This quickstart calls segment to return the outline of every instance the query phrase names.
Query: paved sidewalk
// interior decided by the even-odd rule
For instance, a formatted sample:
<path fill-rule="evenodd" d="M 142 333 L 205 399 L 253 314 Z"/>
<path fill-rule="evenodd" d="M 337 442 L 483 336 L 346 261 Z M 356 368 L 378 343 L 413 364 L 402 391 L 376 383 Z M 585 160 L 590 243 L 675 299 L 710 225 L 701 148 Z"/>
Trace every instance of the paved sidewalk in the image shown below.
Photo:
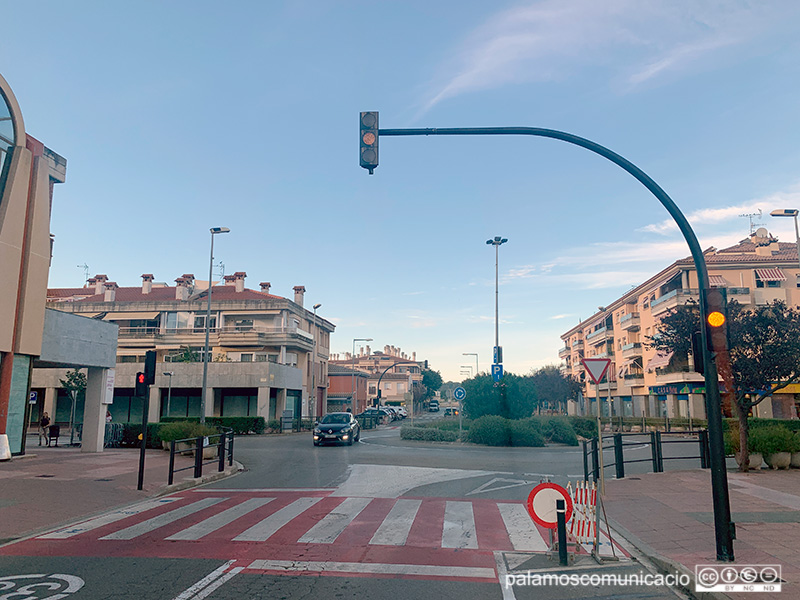
<path fill-rule="evenodd" d="M 79 447 L 49 447 L 36 445 L 36 437 L 28 439 L 27 455 L 0 463 L 0 544 L 153 496 L 167 491 L 169 452 L 149 449 L 146 454 L 143 491 L 137 491 L 140 449 L 107 449 L 100 453 L 82 453 Z M 193 478 L 193 468 L 175 474 L 175 485 L 197 483 Z M 175 469 L 193 465 L 194 459 L 187 456 L 176 456 Z M 204 478 L 216 476 L 218 472 L 217 464 L 205 464 Z"/>
<path fill-rule="evenodd" d="M 619 480 L 606 480 L 605 508 L 611 523 L 641 551 L 663 565 L 678 564 L 693 574 L 697 564 L 717 564 L 716 555 L 710 475 L 710 470 L 699 469 L 639 475 Z M 774 597 L 787 598 L 800 598 L 800 485 L 800 470 L 761 470 L 746 474 L 733 471 L 728 472 L 731 509 L 737 537 L 734 543 L 735 564 L 782 564 L 783 591 Z M 731 597 L 747 598 L 752 594 L 731 594 Z"/>

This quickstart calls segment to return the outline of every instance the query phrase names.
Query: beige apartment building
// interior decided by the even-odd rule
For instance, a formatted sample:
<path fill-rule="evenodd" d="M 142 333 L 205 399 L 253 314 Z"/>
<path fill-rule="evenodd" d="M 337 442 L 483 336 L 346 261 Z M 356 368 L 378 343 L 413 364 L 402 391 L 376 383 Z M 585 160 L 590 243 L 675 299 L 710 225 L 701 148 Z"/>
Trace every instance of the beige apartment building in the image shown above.
<path fill-rule="evenodd" d="M 608 415 L 606 400 L 610 396 L 611 414 L 630 416 L 659 416 L 705 418 L 703 376 L 693 371 L 691 365 L 676 365 L 671 354 L 662 355 L 646 346 L 647 337 L 655 333 L 658 322 L 670 309 L 699 299 L 697 274 L 691 257 L 676 262 L 609 304 L 562 335 L 564 345 L 559 351 L 563 372 L 584 384 L 583 399 L 570 407 L 571 413 L 596 414 L 596 387 L 584 370 L 580 359 L 594 357 L 611 359 L 609 374 L 599 388 L 604 413 Z M 720 250 L 712 248 L 705 252 L 711 287 L 726 288 L 728 299 L 747 305 L 762 305 L 778 299 L 794 306 L 800 306 L 800 268 L 796 243 L 781 243 L 762 227 L 734 246 Z M 800 386 L 793 384 L 755 408 L 758 417 L 797 418 Z"/>
<path fill-rule="evenodd" d="M 408 394 L 413 394 L 414 388 L 422 384 L 422 367 L 425 361 L 417 361 L 415 352 L 409 356 L 399 348 L 387 345 L 382 352 L 378 351 L 373 352 L 369 346 L 364 347 L 354 356 L 350 353 L 336 354 L 331 357 L 331 363 L 343 367 L 356 369 L 368 373 L 368 397 L 371 404 L 378 395 L 378 385 L 380 379 L 381 403 L 403 404 L 407 402 L 409 398 Z"/>
<path fill-rule="evenodd" d="M 291 410 L 295 416 L 313 417 L 325 413 L 330 337 L 336 326 L 304 307 L 305 287 L 295 286 L 293 300 L 270 294 L 270 283 L 261 283 L 259 291 L 245 287 L 246 272 L 237 272 L 212 287 L 207 391 L 205 406 L 206 416 L 262 416 L 267 419 L 280 418 L 284 410 Z M 119 327 L 113 403 L 109 408 L 115 422 L 128 422 L 141 420 L 142 402 L 133 395 L 135 372 L 143 371 L 145 354 L 149 349 L 157 352 L 156 383 L 150 388 L 149 419 L 155 422 L 163 416 L 200 416 L 208 285 L 188 273 L 176 278 L 174 286 L 155 282 L 153 274 L 143 274 L 141 287 L 120 287 L 103 274 L 90 279 L 84 288 L 48 289 L 48 308 L 115 324 Z M 67 417 L 69 402 L 59 383 L 64 371 L 37 371 L 33 374 L 32 389 L 43 395 L 57 422 Z"/>

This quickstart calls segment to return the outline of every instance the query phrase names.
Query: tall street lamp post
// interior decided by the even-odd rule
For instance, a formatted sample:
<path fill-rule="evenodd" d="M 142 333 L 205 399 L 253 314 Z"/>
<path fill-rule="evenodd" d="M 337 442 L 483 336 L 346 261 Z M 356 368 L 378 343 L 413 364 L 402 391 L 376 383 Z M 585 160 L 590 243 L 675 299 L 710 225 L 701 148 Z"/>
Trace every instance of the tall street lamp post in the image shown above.
<path fill-rule="evenodd" d="M 364 342 L 373 341 L 373 338 L 353 338 L 353 349 L 351 357 L 352 361 L 351 386 L 351 407 L 355 415 L 356 409 L 355 386 L 355 348 L 356 342 Z"/>
<path fill-rule="evenodd" d="M 166 409 L 166 415 L 164 416 L 170 417 L 171 390 L 172 382 L 172 377 L 175 373 L 170 371 L 171 372 L 163 372 L 163 375 L 169 377 L 168 392 L 167 404 Z"/>
<path fill-rule="evenodd" d="M 479 372 L 478 353 L 462 353 L 462 355 L 469 356 L 474 356 L 475 358 L 476 363 L 475 368 L 475 376 L 477 376 Z"/>
<path fill-rule="evenodd" d="M 499 258 L 499 247 L 509 240 L 496 235 L 493 239 L 486 240 L 486 245 L 493 245 L 496 250 L 496 258 L 495 269 L 496 273 L 495 300 L 495 355 L 495 363 L 502 363 L 502 354 L 499 343 Z"/>
<path fill-rule="evenodd" d="M 796 242 L 798 253 L 798 260 L 800 265 L 800 230 L 798 227 L 798 209 L 779 209 L 771 211 L 770 215 L 774 217 L 793 217 L 796 235 Z M 800 278 L 800 272 L 797 277 Z"/>
<path fill-rule="evenodd" d="M 311 408 L 310 412 L 311 420 L 314 421 L 316 414 L 317 388 L 316 387 L 316 370 L 315 362 L 317 351 L 317 337 L 316 312 L 323 304 L 318 303 L 313 306 L 313 340 L 312 359 L 311 370 L 312 374 L 311 391 Z"/>
<path fill-rule="evenodd" d="M 208 361 L 209 349 L 210 323 L 212 287 L 212 274 L 214 255 L 214 235 L 229 233 L 231 229 L 224 227 L 215 227 L 210 229 L 211 237 L 209 271 L 206 315 L 205 324 L 205 341 L 203 359 L 203 369 L 202 386 L 200 408 L 200 423 L 205 424 L 207 382 Z"/>

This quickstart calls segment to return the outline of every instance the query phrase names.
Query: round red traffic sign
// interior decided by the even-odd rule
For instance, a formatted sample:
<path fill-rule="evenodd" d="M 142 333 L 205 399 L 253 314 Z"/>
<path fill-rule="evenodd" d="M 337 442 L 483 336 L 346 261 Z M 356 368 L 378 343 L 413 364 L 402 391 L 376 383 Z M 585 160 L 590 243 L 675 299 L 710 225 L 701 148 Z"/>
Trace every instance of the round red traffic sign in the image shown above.
<path fill-rule="evenodd" d="M 557 525 L 556 500 L 561 499 L 565 500 L 565 522 L 568 522 L 572 515 L 573 509 L 573 504 L 570 496 L 566 489 L 556 484 L 550 483 L 541 483 L 532 490 L 528 497 L 526 505 L 528 511 L 533 520 L 544 528 L 555 529 Z"/>

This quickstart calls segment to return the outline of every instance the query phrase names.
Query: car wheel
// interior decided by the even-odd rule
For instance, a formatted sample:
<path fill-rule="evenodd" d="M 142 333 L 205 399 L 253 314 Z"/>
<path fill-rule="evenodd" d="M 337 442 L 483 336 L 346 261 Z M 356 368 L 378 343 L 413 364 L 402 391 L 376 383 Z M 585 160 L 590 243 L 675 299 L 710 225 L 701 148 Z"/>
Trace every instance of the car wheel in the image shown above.
<path fill-rule="evenodd" d="M 319 446 L 320 444 L 319 442 L 315 441 L 313 443 L 314 446 Z"/>
<path fill-rule="evenodd" d="M 359 440 L 360 442 L 360 428 L 357 435 L 358 436 L 356 436 L 354 441 L 358 442 Z"/>
<path fill-rule="evenodd" d="M 354 437 L 350 436 L 347 443 L 348 446 L 352 446 L 353 444 L 353 438 Z"/>

